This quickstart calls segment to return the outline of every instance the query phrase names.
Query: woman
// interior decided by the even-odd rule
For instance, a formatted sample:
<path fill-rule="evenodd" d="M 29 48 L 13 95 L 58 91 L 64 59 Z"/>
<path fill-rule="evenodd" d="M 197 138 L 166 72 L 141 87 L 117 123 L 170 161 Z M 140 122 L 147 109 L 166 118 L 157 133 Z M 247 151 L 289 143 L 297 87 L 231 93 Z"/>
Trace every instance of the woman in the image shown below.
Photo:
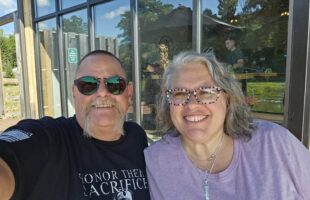
<path fill-rule="evenodd" d="M 309 185 L 310 181 L 310 153 L 288 130 L 279 125 L 270 122 L 258 120 L 252 121 L 250 117 L 250 112 L 244 101 L 244 97 L 239 85 L 213 56 L 209 54 L 205 55 L 193 52 L 183 52 L 176 56 L 167 68 L 163 77 L 161 99 L 158 110 L 158 125 L 165 134 L 163 138 L 146 149 L 145 153 L 150 190 L 152 199 L 157 200 L 173 200 L 177 199 L 192 200 L 210 200 L 218 199 L 222 200 L 275 199 L 310 199 Z"/>

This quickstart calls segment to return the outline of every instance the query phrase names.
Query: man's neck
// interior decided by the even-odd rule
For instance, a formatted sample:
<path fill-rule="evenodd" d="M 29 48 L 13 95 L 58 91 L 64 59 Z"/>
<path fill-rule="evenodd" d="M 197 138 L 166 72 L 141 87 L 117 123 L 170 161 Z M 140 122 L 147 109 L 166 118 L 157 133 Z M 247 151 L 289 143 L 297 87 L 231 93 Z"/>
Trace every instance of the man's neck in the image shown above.
<path fill-rule="evenodd" d="M 124 134 L 122 129 L 118 130 L 114 129 L 116 128 L 106 127 L 99 127 L 101 128 L 96 128 L 96 130 L 90 130 L 90 134 L 89 132 L 88 135 L 96 139 L 104 141 L 115 141 L 119 140 L 122 135 L 124 135 Z"/>

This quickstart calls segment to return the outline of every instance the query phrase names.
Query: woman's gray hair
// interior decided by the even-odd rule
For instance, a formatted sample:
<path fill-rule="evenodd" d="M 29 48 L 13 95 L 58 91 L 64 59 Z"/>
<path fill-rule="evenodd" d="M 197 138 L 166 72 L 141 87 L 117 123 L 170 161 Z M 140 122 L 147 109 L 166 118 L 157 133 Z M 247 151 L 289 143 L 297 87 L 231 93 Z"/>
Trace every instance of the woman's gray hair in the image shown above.
<path fill-rule="evenodd" d="M 161 92 L 158 104 L 157 105 L 157 114 L 156 118 L 158 130 L 162 133 L 173 132 L 179 134 L 172 122 L 170 114 L 170 104 L 167 102 L 165 90 L 171 89 L 172 79 L 176 71 L 182 68 L 187 64 L 200 63 L 204 64 L 216 86 L 221 87 L 225 91 L 227 98 L 227 111 L 224 124 L 224 132 L 234 138 L 250 138 L 252 133 L 255 128 L 250 115 L 250 110 L 245 101 L 244 96 L 239 84 L 229 72 L 224 67 L 221 63 L 217 61 L 213 53 L 199 53 L 191 51 L 186 52 L 182 52 L 174 57 L 165 70 L 161 85 Z"/>

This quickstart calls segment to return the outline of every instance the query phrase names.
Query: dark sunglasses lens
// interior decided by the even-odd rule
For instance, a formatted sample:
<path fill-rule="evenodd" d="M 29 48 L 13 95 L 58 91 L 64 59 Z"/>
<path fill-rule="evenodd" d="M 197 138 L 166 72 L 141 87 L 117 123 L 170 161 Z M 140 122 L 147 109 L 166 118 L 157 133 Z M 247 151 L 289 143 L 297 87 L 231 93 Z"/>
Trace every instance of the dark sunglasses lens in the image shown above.
<path fill-rule="evenodd" d="M 119 95 L 123 93 L 126 88 L 126 83 L 125 79 L 122 78 L 117 76 L 113 76 L 115 77 L 111 77 L 106 79 L 105 80 L 106 87 L 109 92 L 114 95 Z"/>
<path fill-rule="evenodd" d="M 84 94 L 85 95 L 91 95 L 95 93 L 97 91 L 98 85 L 99 84 L 97 79 L 94 77 L 84 76 L 86 77 L 82 77 L 76 80 L 76 85 L 80 93 Z"/>

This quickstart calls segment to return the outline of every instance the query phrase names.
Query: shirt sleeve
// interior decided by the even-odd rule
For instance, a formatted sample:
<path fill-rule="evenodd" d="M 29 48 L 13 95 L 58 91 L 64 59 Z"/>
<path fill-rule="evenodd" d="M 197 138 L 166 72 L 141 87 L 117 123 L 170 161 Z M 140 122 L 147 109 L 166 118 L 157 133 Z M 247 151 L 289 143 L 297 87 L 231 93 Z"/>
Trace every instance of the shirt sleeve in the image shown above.
<path fill-rule="evenodd" d="M 279 158 L 282 163 L 282 167 L 286 169 L 287 173 L 286 175 L 290 177 L 299 195 L 305 199 L 310 199 L 310 192 L 309 188 L 310 178 L 310 153 L 308 149 L 287 129 L 277 124 L 272 123 L 268 122 L 269 123 L 264 123 L 264 127 L 268 129 L 273 134 L 269 134 L 268 141 L 273 140 L 274 145 L 272 149 L 270 149 L 273 153 L 279 155 Z"/>
<path fill-rule="evenodd" d="M 160 190 L 156 181 L 156 176 L 155 178 L 153 173 L 152 175 L 152 170 L 150 170 L 147 166 L 146 168 L 147 176 L 149 185 L 150 195 L 150 196 L 152 200 L 159 199 L 165 199 L 163 195 L 161 194 Z"/>
<path fill-rule="evenodd" d="M 34 179 L 29 177 L 35 177 L 42 169 L 42 168 L 47 161 L 49 156 L 50 137 L 47 133 L 48 128 L 44 127 L 44 125 L 38 120 L 23 120 L 16 125 L 4 131 L 0 136 L 0 157 L 8 164 L 12 171 L 14 175 L 16 187 L 15 188 L 15 192 L 22 188 L 26 184 L 33 184 Z"/>
<path fill-rule="evenodd" d="M 286 148 L 288 148 L 289 152 L 289 157 L 290 163 L 288 164 L 292 166 L 292 173 L 294 173 L 294 180 L 296 185 L 299 190 L 300 195 L 305 199 L 310 199 L 310 192 L 309 188 L 310 178 L 310 153 L 308 149 L 291 133 L 288 130 L 288 136 L 287 140 L 288 140 Z"/>

